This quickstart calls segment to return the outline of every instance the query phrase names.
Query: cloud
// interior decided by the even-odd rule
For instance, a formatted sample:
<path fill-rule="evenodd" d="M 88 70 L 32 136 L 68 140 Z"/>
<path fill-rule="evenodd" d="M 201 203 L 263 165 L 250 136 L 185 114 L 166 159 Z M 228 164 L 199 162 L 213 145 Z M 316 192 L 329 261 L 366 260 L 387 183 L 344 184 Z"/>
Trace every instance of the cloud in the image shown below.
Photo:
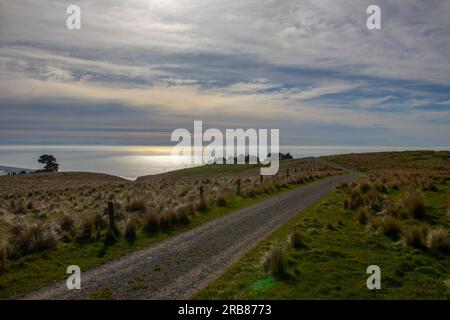
<path fill-rule="evenodd" d="M 60 123 L 58 130 L 67 132 L 65 138 L 75 142 L 80 137 L 71 130 L 75 124 L 93 131 L 96 121 L 88 121 L 89 115 L 104 115 L 99 125 L 118 131 L 135 126 L 138 131 L 153 127 L 169 130 L 195 119 L 206 119 L 212 127 L 229 125 L 279 127 L 290 140 L 296 136 L 321 137 L 326 142 L 325 132 L 337 141 L 371 141 L 388 138 L 392 141 L 414 143 L 444 143 L 441 137 L 449 135 L 450 63 L 450 3 L 444 0 L 379 1 L 382 11 L 382 30 L 368 31 L 365 24 L 367 0 L 284 1 L 268 0 L 229 1 L 215 0 L 77 0 L 82 10 L 82 31 L 70 31 L 65 28 L 66 3 L 54 0 L 0 1 L 0 131 L 13 124 L 25 131 L 34 121 L 43 127 Z M 46 103 L 55 109 L 58 104 L 71 106 L 71 111 L 64 107 L 50 115 L 45 110 Z M 15 140 L 10 130 L 7 137 L 2 135 L 0 143 Z M 101 142 L 107 136 L 94 133 Z M 20 139 L 26 139 L 25 132 Z"/>

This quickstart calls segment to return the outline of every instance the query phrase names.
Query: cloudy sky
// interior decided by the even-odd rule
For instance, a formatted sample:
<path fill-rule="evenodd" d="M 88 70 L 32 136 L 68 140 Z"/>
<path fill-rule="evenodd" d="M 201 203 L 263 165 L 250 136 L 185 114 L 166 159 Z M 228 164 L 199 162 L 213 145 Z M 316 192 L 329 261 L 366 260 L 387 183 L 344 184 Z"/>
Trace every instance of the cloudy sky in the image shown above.
<path fill-rule="evenodd" d="M 0 144 L 99 145 L 166 145 L 170 143 L 170 132 L 178 127 L 192 129 L 194 120 L 203 120 L 205 127 L 230 128 L 279 128 L 282 145 L 347 145 L 449 147 L 450 133 L 450 1 L 446 0 L 310 0 L 75 0 L 71 3 L 59 0 L 0 0 Z M 82 11 L 82 30 L 66 30 L 66 7 L 72 3 L 80 6 Z M 382 11 L 382 30 L 368 30 L 366 8 L 371 4 L 378 4 Z"/>

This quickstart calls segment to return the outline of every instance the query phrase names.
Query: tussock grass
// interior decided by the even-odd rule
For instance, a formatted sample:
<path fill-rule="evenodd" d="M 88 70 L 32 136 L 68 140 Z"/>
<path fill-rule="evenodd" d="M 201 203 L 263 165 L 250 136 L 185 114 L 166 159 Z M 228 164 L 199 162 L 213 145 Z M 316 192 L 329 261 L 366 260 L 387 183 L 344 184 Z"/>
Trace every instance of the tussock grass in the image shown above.
<path fill-rule="evenodd" d="M 265 255 L 262 262 L 263 270 L 270 273 L 273 276 L 279 278 L 285 277 L 287 274 L 287 255 L 285 247 L 278 241 L 271 246 L 269 250 Z"/>
<path fill-rule="evenodd" d="M 76 238 L 77 242 L 82 243 L 80 244 L 92 242 L 94 238 L 93 235 L 95 228 L 95 222 L 93 218 L 94 217 L 89 216 L 88 217 L 84 217 L 81 222 L 79 233 Z"/>
<path fill-rule="evenodd" d="M 402 231 L 402 226 L 401 222 L 397 219 L 393 217 L 389 216 L 385 216 L 382 221 L 381 230 L 383 234 L 391 238 L 396 239 L 399 237 Z"/>
<path fill-rule="evenodd" d="M 411 191 L 403 198 L 403 203 L 407 209 L 412 218 L 417 219 L 424 219 L 426 216 L 426 209 L 425 202 L 424 198 L 422 194 L 416 191 Z"/>
<path fill-rule="evenodd" d="M 446 253 L 450 252 L 450 246 L 449 235 L 448 230 L 447 230 L 443 228 L 437 228 L 439 229 L 434 229 L 429 232 L 427 239 L 427 247 L 432 250 L 435 251 L 440 251 Z"/>
<path fill-rule="evenodd" d="M 419 226 L 414 226 L 411 228 L 406 232 L 405 231 L 404 237 L 406 245 L 408 245 L 418 249 L 423 249 L 425 246 L 423 231 Z"/>
<path fill-rule="evenodd" d="M 11 243 L 13 256 L 22 256 L 27 254 L 31 254 L 53 249 L 57 246 L 57 240 L 55 236 L 54 231 L 40 223 L 35 223 L 30 225 L 23 224 L 21 225 L 17 225 L 14 229 L 14 236 Z"/>
<path fill-rule="evenodd" d="M 307 247 L 304 236 L 303 235 L 299 230 L 294 230 L 296 231 L 291 232 L 289 236 L 288 237 L 288 242 L 292 248 L 299 249 L 306 249 Z"/>
<path fill-rule="evenodd" d="M 148 211 L 144 217 L 144 229 L 149 232 L 155 232 L 159 231 L 159 218 L 157 212 L 153 211 Z"/>
<path fill-rule="evenodd" d="M 137 219 L 134 217 L 130 217 L 127 221 L 125 229 L 125 238 L 129 241 L 133 241 L 135 240 L 137 235 L 136 236 Z"/>
<path fill-rule="evenodd" d="M 134 198 L 126 207 L 126 211 L 131 212 L 145 212 L 146 208 L 146 203 L 144 199 L 140 198 Z"/>
<path fill-rule="evenodd" d="M 361 225 L 365 225 L 367 224 L 369 219 L 367 210 L 365 209 L 361 209 L 359 210 L 358 211 L 358 216 L 357 216 L 359 224 Z"/>
<path fill-rule="evenodd" d="M 7 260 L 8 252 L 8 243 L 4 240 L 0 240 L 0 271 L 1 271 L 5 268 Z"/>
<path fill-rule="evenodd" d="M 73 230 L 75 226 L 75 219 L 69 215 L 65 214 L 61 217 L 59 224 L 60 228 L 64 231 L 69 232 L 73 231 Z"/>

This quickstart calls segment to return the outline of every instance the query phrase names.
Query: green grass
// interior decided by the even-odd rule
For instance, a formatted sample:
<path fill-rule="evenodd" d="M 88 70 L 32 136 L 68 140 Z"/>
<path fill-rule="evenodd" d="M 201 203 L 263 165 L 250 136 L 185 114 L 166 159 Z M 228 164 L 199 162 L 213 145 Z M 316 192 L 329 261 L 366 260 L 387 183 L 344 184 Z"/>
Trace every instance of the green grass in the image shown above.
<path fill-rule="evenodd" d="M 296 185 L 292 184 L 288 187 L 271 194 L 260 195 L 253 198 L 234 197 L 226 207 L 213 207 L 205 213 L 197 213 L 190 221 L 189 225 L 182 227 L 178 227 L 169 232 L 160 232 L 150 235 L 141 229 L 137 229 L 137 238 L 132 244 L 123 237 L 113 246 L 105 247 L 102 239 L 93 243 L 85 244 L 81 246 L 75 243 L 61 245 L 55 250 L 38 255 L 28 256 L 16 261 L 10 261 L 7 270 L 0 274 L 0 298 L 3 299 L 21 296 L 47 284 L 67 277 L 66 268 L 70 265 L 77 265 L 81 268 L 82 272 L 140 249 L 149 246 L 172 236 L 193 228 L 234 211 L 306 184 Z"/>
<path fill-rule="evenodd" d="M 448 282 L 450 278 L 450 257 L 442 255 L 436 256 L 429 252 L 402 245 L 400 241 L 394 241 L 359 224 L 356 211 L 344 209 L 342 205 L 345 197 L 344 190 L 336 190 L 277 230 L 232 266 L 218 279 L 193 297 L 197 299 L 450 299 L 450 290 Z M 269 249 L 271 244 L 277 241 L 285 241 L 286 245 L 288 236 L 294 230 L 298 230 L 304 235 L 307 249 L 288 248 L 288 274 L 286 278 L 277 279 L 262 270 L 261 263 L 264 255 Z M 429 224 L 449 227 L 449 219 L 447 212 L 448 196 L 450 192 L 450 185 L 439 186 L 439 192 L 425 192 L 427 211 L 431 217 Z M 378 265 L 381 269 L 381 290 L 367 290 L 366 281 L 369 276 L 366 272 L 368 265 Z M 389 196 L 399 197 L 397 192 Z M 412 221 L 403 221 L 407 225 Z"/>

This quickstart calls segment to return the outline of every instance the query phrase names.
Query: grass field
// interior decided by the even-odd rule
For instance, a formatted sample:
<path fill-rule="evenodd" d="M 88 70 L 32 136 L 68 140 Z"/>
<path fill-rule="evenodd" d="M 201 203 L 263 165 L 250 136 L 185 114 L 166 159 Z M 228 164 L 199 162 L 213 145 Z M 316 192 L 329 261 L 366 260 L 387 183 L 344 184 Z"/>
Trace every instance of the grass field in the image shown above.
<path fill-rule="evenodd" d="M 357 182 L 345 184 L 275 232 L 230 268 L 223 275 L 194 297 L 198 299 L 450 299 L 450 239 L 448 231 L 450 227 L 450 164 L 448 152 L 406 152 L 400 153 L 359 154 L 327 157 L 328 160 L 364 173 Z M 381 269 L 381 290 L 367 290 L 366 281 L 369 276 L 366 272 L 369 265 L 378 265 Z"/>
<path fill-rule="evenodd" d="M 0 199 L 0 299 L 23 295 L 41 286 L 66 277 L 66 267 L 75 264 L 86 270 L 162 240 L 238 209 L 291 189 L 328 176 L 343 172 L 314 159 L 283 161 L 279 175 L 261 180 L 258 167 L 249 165 L 237 166 L 209 166 L 178 171 L 162 175 L 144 177 L 135 182 L 129 182 L 119 178 L 103 175 L 80 173 L 42 174 L 7 177 L 0 177 L 0 186 L 4 186 Z M 113 203 L 115 223 L 120 235 L 113 235 L 105 215 L 106 202 Z"/>

